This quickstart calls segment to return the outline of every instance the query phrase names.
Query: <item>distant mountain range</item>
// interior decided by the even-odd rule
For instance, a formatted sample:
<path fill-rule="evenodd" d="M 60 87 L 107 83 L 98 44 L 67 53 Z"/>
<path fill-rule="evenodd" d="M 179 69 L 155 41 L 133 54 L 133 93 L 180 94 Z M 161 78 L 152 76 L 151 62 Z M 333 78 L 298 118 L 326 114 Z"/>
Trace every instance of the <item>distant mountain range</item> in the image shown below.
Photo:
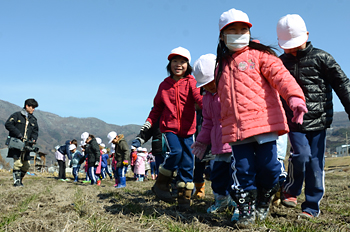
<path fill-rule="evenodd" d="M 86 131 L 96 136 L 101 138 L 104 143 L 108 146 L 108 142 L 106 137 L 109 132 L 114 130 L 119 134 L 124 134 L 125 138 L 129 145 L 139 132 L 141 126 L 133 124 L 122 126 L 112 124 L 108 124 L 103 121 L 96 118 L 61 117 L 51 113 L 38 110 L 35 110 L 34 114 L 38 121 L 39 127 L 39 137 L 37 145 L 40 149 L 41 152 L 48 154 L 47 159 L 47 165 L 55 161 L 54 154 L 54 148 L 55 146 L 64 144 L 66 140 L 77 139 L 79 144 L 81 134 Z M 331 128 L 327 130 L 327 151 L 331 153 L 335 152 L 335 147 L 346 143 L 346 135 L 348 134 L 350 143 L 350 122 L 346 112 L 334 112 L 334 120 Z M 4 128 L 4 124 L 10 115 L 15 112 L 21 110 L 22 107 L 13 104 L 6 101 L 0 100 L 0 149 L 6 148 L 5 141 L 9 132 Z M 150 141 L 145 146 L 150 150 Z"/>
<path fill-rule="evenodd" d="M 39 136 L 37 146 L 39 147 L 41 152 L 48 154 L 47 159 L 49 164 L 54 158 L 54 148 L 55 146 L 64 144 L 66 140 L 78 139 L 78 145 L 81 140 L 80 135 L 86 131 L 102 139 L 103 142 L 108 146 L 107 134 L 111 131 L 115 131 L 119 134 L 124 134 L 126 140 L 130 146 L 132 141 L 139 132 L 141 126 L 133 124 L 122 126 L 112 124 L 108 124 L 103 121 L 96 118 L 61 117 L 57 115 L 39 110 L 35 110 L 34 115 L 37 118 L 39 126 Z M 20 111 L 22 107 L 13 104 L 6 101 L 0 100 L 0 149 L 6 148 L 5 142 L 9 132 L 5 128 L 4 124 L 11 114 L 17 111 Z M 151 147 L 149 142 L 144 145 L 149 149 Z"/>

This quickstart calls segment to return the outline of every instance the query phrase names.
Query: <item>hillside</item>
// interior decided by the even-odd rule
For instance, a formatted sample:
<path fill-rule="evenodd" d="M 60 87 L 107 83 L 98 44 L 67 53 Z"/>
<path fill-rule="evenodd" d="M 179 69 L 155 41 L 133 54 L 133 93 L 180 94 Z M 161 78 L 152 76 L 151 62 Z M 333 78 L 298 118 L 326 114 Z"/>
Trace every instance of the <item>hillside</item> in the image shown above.
<path fill-rule="evenodd" d="M 86 131 L 102 139 L 103 143 L 107 144 L 108 142 L 106 137 L 109 132 L 113 130 L 120 134 L 124 134 L 126 140 L 129 145 L 139 132 L 141 126 L 132 124 L 124 126 L 120 126 L 112 124 L 108 124 L 96 118 L 86 118 L 62 117 L 45 111 L 35 110 L 34 114 L 38 121 L 39 127 L 39 137 L 37 145 L 40 149 L 41 152 L 48 154 L 47 159 L 49 165 L 54 159 L 54 146 L 64 144 L 65 140 L 77 139 L 80 143 L 80 135 Z M 0 149 L 6 148 L 5 142 L 8 132 L 4 126 L 4 124 L 8 118 L 13 112 L 21 110 L 21 107 L 8 102 L 0 100 Z M 148 142 L 145 147 L 150 148 L 150 144 Z"/>
<path fill-rule="evenodd" d="M 120 126 L 106 123 L 96 118 L 61 117 L 55 114 L 43 111 L 37 110 L 33 113 L 38 120 L 40 132 L 39 133 L 38 146 L 41 152 L 48 154 L 47 159 L 47 164 L 49 165 L 56 160 L 54 160 L 54 146 L 63 144 L 66 140 L 75 138 L 80 142 L 80 136 L 82 132 L 86 131 L 102 139 L 105 144 L 107 144 L 107 140 L 106 135 L 113 130 L 120 134 L 124 134 L 125 138 L 129 145 L 138 133 L 140 128 L 140 125 L 129 124 L 131 125 Z M 346 143 L 346 132 L 348 135 L 350 141 L 350 122 L 346 113 L 344 112 L 335 112 L 332 126 L 327 133 L 327 152 L 331 153 L 335 153 L 335 147 Z M 6 148 L 5 143 L 8 133 L 4 126 L 5 122 L 12 113 L 21 109 L 21 107 L 5 101 L 0 100 L 0 149 Z M 150 150 L 150 141 L 145 146 Z"/>

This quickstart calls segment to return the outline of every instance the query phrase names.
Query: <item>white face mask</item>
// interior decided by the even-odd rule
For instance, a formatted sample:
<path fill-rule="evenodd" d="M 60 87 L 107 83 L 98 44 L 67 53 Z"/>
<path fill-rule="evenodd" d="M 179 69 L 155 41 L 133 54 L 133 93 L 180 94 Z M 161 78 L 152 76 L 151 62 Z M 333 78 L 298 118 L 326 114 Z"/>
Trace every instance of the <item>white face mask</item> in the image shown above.
<path fill-rule="evenodd" d="M 250 38 L 250 34 L 225 34 L 226 41 L 225 44 L 228 48 L 229 50 L 234 51 L 238 51 L 244 48 L 249 45 Z"/>

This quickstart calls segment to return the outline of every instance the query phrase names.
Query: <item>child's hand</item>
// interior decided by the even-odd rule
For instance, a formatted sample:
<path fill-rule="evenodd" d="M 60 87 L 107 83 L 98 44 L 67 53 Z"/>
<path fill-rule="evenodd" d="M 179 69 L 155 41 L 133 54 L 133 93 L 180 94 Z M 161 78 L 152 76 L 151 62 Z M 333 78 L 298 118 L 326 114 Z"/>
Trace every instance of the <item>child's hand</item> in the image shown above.
<path fill-rule="evenodd" d="M 303 121 L 303 118 L 304 114 L 308 112 L 304 100 L 298 97 L 293 96 L 288 99 L 289 105 L 292 111 L 293 111 L 293 115 L 292 122 L 302 125 Z"/>
<path fill-rule="evenodd" d="M 197 141 L 191 145 L 192 151 L 192 152 L 195 156 L 201 160 L 203 159 L 205 152 L 207 148 L 207 144 L 202 143 L 198 141 Z"/>
<path fill-rule="evenodd" d="M 128 166 L 128 160 L 124 160 L 123 163 L 124 166 Z"/>

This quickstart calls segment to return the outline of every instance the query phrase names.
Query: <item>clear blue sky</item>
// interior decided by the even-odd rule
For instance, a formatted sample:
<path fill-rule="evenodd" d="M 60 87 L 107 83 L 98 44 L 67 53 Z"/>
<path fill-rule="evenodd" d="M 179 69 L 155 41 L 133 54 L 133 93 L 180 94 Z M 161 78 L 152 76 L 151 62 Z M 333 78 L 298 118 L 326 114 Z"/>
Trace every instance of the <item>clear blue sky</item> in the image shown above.
<path fill-rule="evenodd" d="M 350 75 L 350 52 L 349 43 L 350 23 L 350 0 L 296 0 L 292 1 L 280 0 L 263 1 L 259 0 L 244 1 L 224 0 L 197 0 L 181 1 L 159 0 L 131 0 L 127 1 L 113 0 L 0 0 L 0 99 L 21 106 L 26 98 L 35 98 L 39 103 L 39 110 L 50 112 L 63 117 L 96 117 L 106 122 L 119 125 L 136 124 L 143 124 L 148 115 L 159 84 L 167 75 L 166 69 L 168 53 L 174 48 L 180 46 L 187 48 L 191 53 L 192 59 L 191 64 L 203 54 L 215 53 L 218 40 L 218 21 L 221 14 L 232 8 L 239 9 L 247 13 L 253 26 L 251 30 L 252 36 L 267 45 L 277 46 L 276 25 L 279 18 L 289 13 L 297 13 L 303 17 L 310 33 L 309 39 L 314 45 L 332 54 L 349 77 Z M 344 111 L 336 96 L 335 97 L 335 111 Z"/>

